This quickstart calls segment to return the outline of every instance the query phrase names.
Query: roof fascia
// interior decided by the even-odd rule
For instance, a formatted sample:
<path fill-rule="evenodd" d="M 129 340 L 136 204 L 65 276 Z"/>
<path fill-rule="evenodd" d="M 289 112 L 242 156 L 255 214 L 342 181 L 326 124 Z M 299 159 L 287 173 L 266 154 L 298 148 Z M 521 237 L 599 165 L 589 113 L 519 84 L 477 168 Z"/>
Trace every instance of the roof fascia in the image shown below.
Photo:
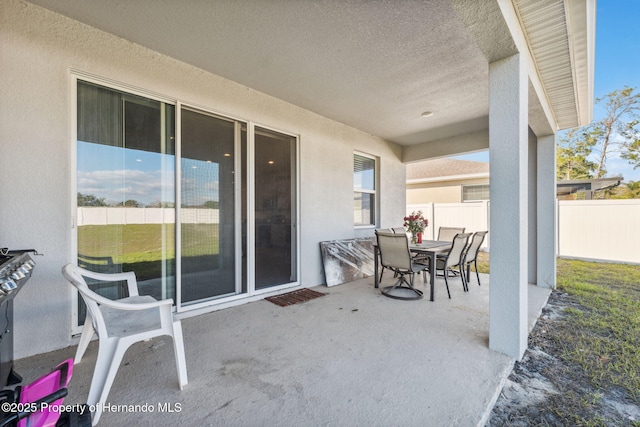
<path fill-rule="evenodd" d="M 533 56 L 528 42 L 525 36 L 520 19 L 511 0 L 498 0 L 498 4 L 518 50 L 523 57 L 527 66 L 529 79 L 531 86 L 536 94 L 539 105 L 548 122 L 553 130 L 559 130 L 557 120 L 550 105 L 549 98 L 542 83 L 538 68 Z"/>
<path fill-rule="evenodd" d="M 565 12 L 567 16 L 567 25 L 569 32 L 569 39 L 570 49 L 574 66 L 574 79 L 577 89 L 576 93 L 579 122 L 579 126 L 586 126 L 593 118 L 595 45 L 596 11 L 596 0 L 565 0 Z"/>
<path fill-rule="evenodd" d="M 447 181 L 457 181 L 473 179 L 486 178 L 490 178 L 489 172 L 482 173 L 465 174 L 457 175 L 446 175 L 438 177 L 425 178 L 415 179 L 409 179 L 405 182 L 408 184 L 417 184 L 438 182 Z"/>

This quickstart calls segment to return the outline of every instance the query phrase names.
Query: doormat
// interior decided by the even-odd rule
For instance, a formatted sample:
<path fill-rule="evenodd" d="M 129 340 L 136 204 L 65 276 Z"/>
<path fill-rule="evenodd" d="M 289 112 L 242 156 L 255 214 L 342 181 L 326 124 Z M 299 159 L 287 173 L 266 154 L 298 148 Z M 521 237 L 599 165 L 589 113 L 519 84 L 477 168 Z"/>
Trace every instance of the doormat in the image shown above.
<path fill-rule="evenodd" d="M 309 288 L 304 288 L 280 295 L 264 298 L 266 300 L 275 304 L 283 307 L 300 303 L 308 301 L 326 295 L 326 294 L 308 289 Z"/>

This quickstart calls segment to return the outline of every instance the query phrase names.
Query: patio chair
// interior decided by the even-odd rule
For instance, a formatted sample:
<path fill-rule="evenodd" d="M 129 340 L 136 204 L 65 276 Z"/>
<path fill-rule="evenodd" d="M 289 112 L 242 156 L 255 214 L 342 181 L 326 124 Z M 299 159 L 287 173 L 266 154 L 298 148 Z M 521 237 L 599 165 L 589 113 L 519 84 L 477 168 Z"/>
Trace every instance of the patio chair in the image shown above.
<path fill-rule="evenodd" d="M 407 299 L 412 300 L 422 298 L 423 292 L 413 287 L 414 281 L 415 273 L 425 270 L 428 266 L 421 264 L 416 264 L 413 259 L 409 250 L 408 238 L 405 234 L 380 231 L 376 230 L 376 235 L 382 267 L 394 271 L 397 282 L 392 286 L 387 286 L 382 289 L 382 294 L 389 297 L 397 299 Z M 405 289 L 410 291 L 408 296 L 393 292 L 399 289 Z M 426 283 L 426 275 L 423 275 L 423 279 Z M 410 276 L 409 281 L 405 276 Z"/>
<path fill-rule="evenodd" d="M 402 233 L 407 234 L 406 230 L 402 227 L 394 227 L 390 228 L 383 228 L 377 229 L 377 231 L 381 231 L 395 233 Z M 380 274 L 379 281 L 381 281 L 385 268 L 386 267 L 382 266 Z M 395 278 L 398 275 L 394 275 Z"/>
<path fill-rule="evenodd" d="M 458 234 L 465 232 L 465 227 L 443 227 L 439 227 L 437 241 L 453 241 L 454 237 Z M 442 254 L 439 254 L 438 257 L 443 259 L 446 257 L 446 253 Z M 454 276 L 458 274 L 456 271 L 451 270 L 451 272 Z"/>
<path fill-rule="evenodd" d="M 376 229 L 376 232 L 380 231 L 385 232 L 391 232 L 391 233 L 395 232 L 394 229 L 395 228 L 379 228 L 381 229 Z M 385 268 L 384 266 L 381 266 L 380 271 L 380 275 L 378 279 L 380 282 L 382 279 Z M 379 250 L 377 247 L 373 249 L 375 250 Z"/>
<path fill-rule="evenodd" d="M 439 227 L 438 235 L 437 240 L 440 241 L 453 241 L 453 238 L 458 234 L 465 232 L 465 227 Z"/>
<path fill-rule="evenodd" d="M 468 289 L 465 276 L 463 272 L 464 256 L 464 251 L 467 245 L 471 233 L 458 233 L 453 239 L 451 250 L 441 258 L 436 258 L 436 271 L 442 271 L 447 289 L 449 300 L 451 297 L 448 282 L 448 272 L 453 270 L 455 267 L 459 267 L 460 276 L 462 281 L 464 292 L 468 291 Z"/>
<path fill-rule="evenodd" d="M 470 273 L 470 268 L 472 262 L 474 266 L 479 287 L 481 285 L 477 265 L 477 256 L 480 248 L 485 238 L 487 231 L 482 231 L 480 232 L 475 232 L 472 237 L 464 256 L 464 267 L 466 267 L 466 280 L 468 285 Z"/>
<path fill-rule="evenodd" d="M 97 424 L 119 366 L 127 349 L 134 343 L 165 335 L 172 337 L 180 390 L 188 383 L 181 322 L 172 314 L 172 299 L 158 301 L 149 295 L 139 296 L 136 278 L 133 272 L 110 274 L 92 272 L 68 263 L 62 270 L 64 276 L 80 293 L 87 306 L 88 310 L 74 362 L 79 364 L 95 332 L 99 339 L 98 355 L 87 401 L 88 406 L 96 405 L 93 415 L 93 425 Z M 85 278 L 108 282 L 126 281 L 129 294 L 126 298 L 111 300 L 92 291 L 87 285 Z"/>

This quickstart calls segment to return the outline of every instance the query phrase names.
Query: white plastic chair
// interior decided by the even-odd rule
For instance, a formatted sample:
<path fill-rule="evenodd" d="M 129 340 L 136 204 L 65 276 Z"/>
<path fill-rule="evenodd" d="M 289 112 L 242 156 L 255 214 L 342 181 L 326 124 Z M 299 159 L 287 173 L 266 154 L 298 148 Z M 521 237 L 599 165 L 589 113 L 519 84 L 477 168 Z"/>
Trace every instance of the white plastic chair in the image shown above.
<path fill-rule="evenodd" d="M 64 277 L 77 288 L 87 306 L 88 310 L 74 362 L 79 364 L 95 332 L 99 339 L 98 355 L 87 401 L 87 405 L 95 405 L 96 410 L 93 415 L 92 425 L 97 425 L 116 374 L 125 352 L 134 343 L 165 335 L 171 336 L 173 340 L 180 390 L 188 383 L 181 322 L 172 314 L 172 299 L 157 301 L 153 296 L 139 296 L 136 278 L 133 272 L 111 274 L 95 273 L 68 263 L 62 270 Z M 87 285 L 84 277 L 107 282 L 126 281 L 129 293 L 128 297 L 112 301 L 92 291 Z"/>

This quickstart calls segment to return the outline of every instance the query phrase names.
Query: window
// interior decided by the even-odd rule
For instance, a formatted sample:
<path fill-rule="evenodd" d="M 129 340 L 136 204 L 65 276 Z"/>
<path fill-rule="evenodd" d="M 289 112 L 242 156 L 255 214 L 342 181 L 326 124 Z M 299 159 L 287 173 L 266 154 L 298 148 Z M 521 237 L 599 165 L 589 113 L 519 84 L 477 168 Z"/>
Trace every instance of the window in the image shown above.
<path fill-rule="evenodd" d="M 354 226 L 366 226 L 375 225 L 376 211 L 376 193 L 377 189 L 376 182 L 376 158 L 362 154 L 354 154 Z"/>
<path fill-rule="evenodd" d="M 490 196 L 490 187 L 487 183 L 487 185 L 463 185 L 462 190 L 462 201 L 465 202 L 487 200 L 489 200 Z"/>

